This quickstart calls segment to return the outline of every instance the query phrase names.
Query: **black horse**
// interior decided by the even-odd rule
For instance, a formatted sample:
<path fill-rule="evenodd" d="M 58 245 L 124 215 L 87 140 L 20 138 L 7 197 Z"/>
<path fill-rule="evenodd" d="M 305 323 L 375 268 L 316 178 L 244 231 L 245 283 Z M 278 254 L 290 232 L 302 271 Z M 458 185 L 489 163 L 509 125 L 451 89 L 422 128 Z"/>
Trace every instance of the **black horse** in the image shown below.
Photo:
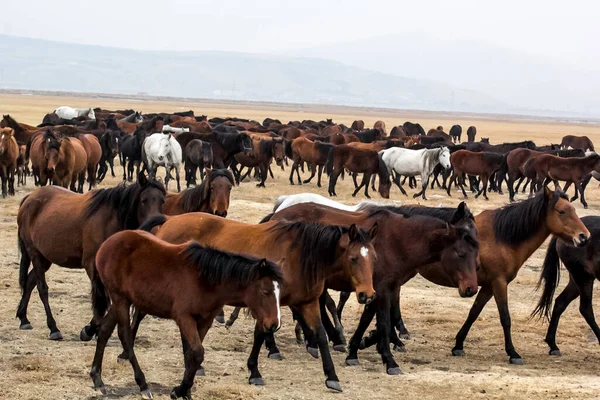
<path fill-rule="evenodd" d="M 450 130 L 449 133 L 450 137 L 451 136 L 454 143 L 461 143 L 462 127 L 459 125 L 453 125 Z"/>
<path fill-rule="evenodd" d="M 199 168 L 201 180 L 204 180 L 204 168 L 212 168 L 213 160 L 213 155 L 212 144 L 198 139 L 193 139 L 186 145 L 184 154 L 185 178 L 188 186 L 196 184 L 196 172 Z"/>
<path fill-rule="evenodd" d="M 142 146 L 146 136 L 145 131 L 140 127 L 138 127 L 133 135 L 125 135 L 123 138 L 120 151 L 123 169 L 123 180 L 133 181 L 133 176 L 134 164 L 137 168 L 136 175 L 139 175 L 140 165 L 142 162 Z"/>
<path fill-rule="evenodd" d="M 107 131 L 101 135 L 99 140 L 102 151 L 102 156 L 99 165 L 97 179 L 99 183 L 104 179 L 108 170 L 108 166 L 110 166 L 111 175 L 115 178 L 114 167 L 114 158 L 120 153 L 121 135 L 121 131 Z"/>

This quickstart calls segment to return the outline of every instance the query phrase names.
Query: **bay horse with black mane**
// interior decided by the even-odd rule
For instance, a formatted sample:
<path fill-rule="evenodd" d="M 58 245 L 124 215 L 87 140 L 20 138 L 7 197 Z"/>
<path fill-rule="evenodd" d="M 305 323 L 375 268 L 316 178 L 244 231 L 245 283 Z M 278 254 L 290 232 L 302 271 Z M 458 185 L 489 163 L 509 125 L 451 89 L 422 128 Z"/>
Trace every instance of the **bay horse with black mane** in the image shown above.
<path fill-rule="evenodd" d="M 556 343 L 556 334 L 560 318 L 562 314 L 573 300 L 580 296 L 579 310 L 600 343 L 600 331 L 594 315 L 592 302 L 594 282 L 600 278 L 600 216 L 587 216 L 580 218 L 591 233 L 591 241 L 584 247 L 574 247 L 561 239 L 553 237 L 549 244 L 537 288 L 543 287 L 543 292 L 532 316 L 544 317 L 550 321 L 545 340 L 550 348 L 549 355 L 560 356 L 561 352 Z M 560 264 L 561 260 L 569 274 L 569 282 L 557 298 L 550 317 L 551 306 L 555 291 L 560 281 Z"/>
<path fill-rule="evenodd" d="M 2 197 L 4 198 L 8 195 L 15 196 L 15 186 L 14 188 L 15 175 L 17 168 L 17 161 L 20 154 L 19 147 L 14 137 L 14 130 L 11 128 L 0 128 L 0 176 L 2 183 Z"/>
<path fill-rule="evenodd" d="M 483 196 L 486 200 L 490 200 L 487 195 L 488 187 L 488 182 L 495 172 L 498 171 L 504 162 L 504 155 L 490 152 L 473 152 L 466 150 L 459 150 L 451 154 L 450 159 L 453 171 L 448 184 L 447 191 L 448 196 L 451 196 L 451 188 L 453 183 L 460 187 L 465 198 L 468 197 L 464 188 L 464 182 L 467 174 L 471 176 L 476 176 L 480 177 L 482 186 L 474 198 L 478 198 L 483 192 Z"/>
<path fill-rule="evenodd" d="M 365 191 L 364 193 L 367 198 L 371 198 L 368 193 L 370 179 L 372 175 L 377 174 L 379 179 L 379 186 L 378 191 L 383 198 L 389 198 L 389 194 L 391 186 L 390 175 L 388 169 L 378 153 L 372 150 L 367 150 L 346 145 L 340 145 L 332 147 L 328 155 L 325 167 L 327 173 L 330 177 L 328 191 L 330 196 L 336 196 L 335 189 L 338 178 L 342 173 L 346 169 L 354 173 L 363 173 L 363 178 L 360 185 L 356 188 L 352 195 L 354 198 L 364 185 Z"/>
<path fill-rule="evenodd" d="M 196 373 L 204 359 L 204 348 L 202 344 L 215 316 L 225 304 L 247 306 L 251 314 L 257 321 L 257 330 L 273 332 L 280 328 L 280 287 L 283 277 L 279 266 L 267 260 L 220 251 L 191 242 L 175 245 L 163 241 L 146 232 L 138 231 L 123 231 L 112 236 L 103 243 L 96 255 L 97 273 L 94 278 L 95 293 L 107 291 L 112 303 L 101 324 L 95 354 L 90 373 L 95 388 L 106 394 L 106 390 L 101 377 L 102 363 L 105 347 L 117 324 L 119 328 L 119 336 L 133 368 L 136 382 L 139 386 L 143 398 L 153 398 L 134 351 L 129 311 L 132 305 L 143 313 L 174 320 L 177 324 L 181 333 L 184 356 L 185 370 L 182 383 L 171 391 L 171 398 L 191 399 L 191 391 Z M 104 299 L 94 301 L 95 314 L 102 314 L 106 311 L 100 307 Z"/>
<path fill-rule="evenodd" d="M 328 155 L 330 151 L 334 146 L 332 144 L 315 141 L 310 140 L 304 137 L 298 137 L 291 142 L 287 142 L 285 148 L 287 157 L 291 158 L 293 162 L 291 169 L 289 180 L 291 185 L 294 185 L 293 176 L 296 171 L 298 184 L 309 183 L 317 173 L 317 186 L 321 188 L 321 179 L 323 168 L 326 164 Z M 301 181 L 299 169 L 304 161 L 311 167 L 311 175 L 307 180 Z"/>
<path fill-rule="evenodd" d="M 95 256 L 100 245 L 112 234 L 125 229 L 135 229 L 149 217 L 161 213 L 165 197 L 165 189 L 161 182 L 148 181 L 142 173 L 136 183 L 129 186 L 121 185 L 114 188 L 94 190 L 84 194 L 76 194 L 55 186 L 48 186 L 36 190 L 24 198 L 19 209 L 17 218 L 18 230 L 18 240 L 21 257 L 19 275 L 19 283 L 22 290 L 22 296 L 17 312 L 21 329 L 33 329 L 27 317 L 27 306 L 32 292 L 37 283 L 38 291 L 46 312 L 48 326 L 51 340 L 61 340 L 62 335 L 51 312 L 48 300 L 48 286 L 46 282 L 45 274 L 52 264 L 67 268 L 75 269 L 84 268 L 91 280 L 95 274 Z M 96 332 L 103 315 L 94 315 L 89 325 L 82 330 L 80 336 L 82 340 L 89 341 Z M 33 270 L 29 271 L 29 265 L 33 263 Z M 101 297 L 101 293 L 93 295 Z"/>
<path fill-rule="evenodd" d="M 8 114 L 3 116 L 2 120 L 0 120 L 0 128 L 12 128 L 14 131 L 14 137 L 18 145 L 23 145 L 27 144 L 34 134 L 39 131 L 39 128 L 34 126 L 18 122 Z"/>
<path fill-rule="evenodd" d="M 321 225 L 304 222 L 275 221 L 257 225 L 246 224 L 202 213 L 189 213 L 171 217 L 159 216 L 150 220 L 140 228 L 146 230 L 156 230 L 156 236 L 171 243 L 178 244 L 194 239 L 202 245 L 225 251 L 237 252 L 271 260 L 282 260 L 283 280 L 281 288 L 281 305 L 291 307 L 310 335 L 316 339 L 322 356 L 323 368 L 326 377 L 326 386 L 333 390 L 342 391 L 329 350 L 326 335 L 321 322 L 319 300 L 327 279 L 338 274 L 353 281 L 359 304 L 371 303 L 375 293 L 372 282 L 375 253 L 372 242 L 378 230 L 377 225 L 372 225 L 368 231 L 352 226 Z M 266 335 L 258 326 L 254 333 L 254 342 L 248 364 L 251 373 L 249 383 L 257 385 L 265 384 L 258 369 L 258 356 Z M 140 313 L 134 324 L 134 329 L 144 315 Z"/>
<path fill-rule="evenodd" d="M 479 251 L 481 266 L 478 272 L 478 282 L 480 289 L 466 320 L 456 337 L 456 342 L 452 352 L 455 357 L 464 355 L 464 342 L 470 329 L 489 300 L 494 297 L 498 307 L 505 340 L 505 350 L 511 364 L 522 364 L 523 360 L 514 347 L 511 335 L 511 320 L 508 305 L 507 285 L 516 278 L 519 270 L 525 262 L 544 242 L 552 234 L 577 247 L 584 247 L 590 241 L 590 232 L 577 215 L 575 210 L 563 193 L 546 188 L 533 198 L 497 209 L 483 211 L 475 217 L 475 223 L 478 231 Z M 454 287 L 436 263 L 427 268 L 420 268 L 419 273 L 425 278 L 440 285 Z M 392 317 L 394 325 L 404 325 L 399 312 L 397 321 Z"/>
<path fill-rule="evenodd" d="M 163 208 L 164 215 L 177 215 L 192 212 L 204 212 L 226 218 L 230 202 L 230 196 L 231 190 L 234 184 L 234 178 L 230 170 L 206 169 L 206 177 L 199 186 L 193 188 L 189 188 L 177 194 L 168 193 Z"/>
<path fill-rule="evenodd" d="M 587 136 L 583 136 L 566 135 L 562 139 L 560 146 L 565 149 L 569 147 L 576 149 L 581 149 L 585 151 L 595 151 L 594 146 L 591 140 Z"/>
<path fill-rule="evenodd" d="M 390 351 L 390 313 L 391 301 L 402 285 L 415 276 L 419 267 L 435 262 L 440 262 L 444 270 L 458 288 L 461 297 L 469 297 L 477 294 L 477 262 L 478 246 L 476 233 L 463 226 L 468 216 L 464 203 L 458 208 L 450 224 L 437 218 L 425 216 L 408 217 L 391 212 L 384 207 L 371 207 L 359 212 L 349 212 L 314 203 L 300 203 L 264 217 L 263 221 L 298 221 L 346 226 L 353 225 L 364 228 L 377 224 L 378 232 L 372 244 L 377 255 L 374 265 L 373 278 L 377 298 L 366 306 L 357 328 L 351 340 L 346 365 L 358 365 L 358 352 L 363 334 L 376 314 L 377 316 L 377 328 L 380 332 L 378 347 L 388 374 L 395 375 L 402 373 Z M 353 283 L 342 276 L 336 275 L 326 281 L 325 288 L 346 292 L 354 290 Z M 322 314 L 330 339 L 334 338 L 334 348 L 342 343 L 328 319 Z M 270 352 L 280 352 L 271 345 Z"/>

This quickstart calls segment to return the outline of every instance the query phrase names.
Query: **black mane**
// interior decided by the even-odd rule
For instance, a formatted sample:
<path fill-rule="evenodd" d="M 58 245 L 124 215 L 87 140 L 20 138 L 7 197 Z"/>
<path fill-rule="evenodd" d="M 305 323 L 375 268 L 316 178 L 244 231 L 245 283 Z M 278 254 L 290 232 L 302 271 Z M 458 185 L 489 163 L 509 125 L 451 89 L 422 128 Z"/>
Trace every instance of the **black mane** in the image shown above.
<path fill-rule="evenodd" d="M 261 259 L 245 255 L 216 250 L 212 248 L 202 246 L 196 242 L 192 242 L 181 253 L 190 266 L 197 268 L 200 279 L 210 285 L 235 284 L 245 287 L 254 281 L 261 278 L 266 277 L 270 278 L 275 281 L 281 282 L 283 278 L 280 267 L 276 264 L 265 259 Z"/>
<path fill-rule="evenodd" d="M 206 190 L 207 186 L 215 179 L 221 177 L 226 177 L 233 187 L 234 183 L 233 176 L 229 170 L 221 169 L 214 169 L 202 182 L 199 186 L 184 191 L 180 200 L 180 204 L 184 212 L 184 213 L 193 212 L 197 212 L 209 198 L 210 191 Z"/>
<path fill-rule="evenodd" d="M 312 288 L 322 279 L 324 272 L 335 264 L 336 258 L 336 249 L 339 241 L 344 233 L 348 232 L 349 228 L 340 226 L 330 225 L 321 225 L 316 223 L 299 221 L 295 222 L 283 221 L 279 221 L 269 230 L 279 233 L 293 233 L 295 237 L 290 248 L 291 251 L 299 245 L 301 269 L 306 288 Z M 357 229 L 359 243 L 368 244 L 370 240 L 368 233 L 361 229 Z"/>
<path fill-rule="evenodd" d="M 493 222 L 493 227 L 496 238 L 496 241 L 510 245 L 516 245 L 527 240 L 538 231 L 541 227 L 545 225 L 545 219 L 547 210 L 555 205 L 559 198 L 569 199 L 563 192 L 555 191 L 549 200 L 543 191 L 537 193 L 535 197 L 519 203 L 507 205 L 496 211 Z"/>
<path fill-rule="evenodd" d="M 140 224 L 137 217 L 137 212 L 140 195 L 147 188 L 155 188 L 160 190 L 164 194 L 166 194 L 166 190 L 161 182 L 154 180 L 150 180 L 144 187 L 137 182 L 127 186 L 123 183 L 113 188 L 95 190 L 86 206 L 84 213 L 84 218 L 89 218 L 99 211 L 103 207 L 111 207 L 116 213 L 119 226 L 123 229 L 137 229 Z"/>

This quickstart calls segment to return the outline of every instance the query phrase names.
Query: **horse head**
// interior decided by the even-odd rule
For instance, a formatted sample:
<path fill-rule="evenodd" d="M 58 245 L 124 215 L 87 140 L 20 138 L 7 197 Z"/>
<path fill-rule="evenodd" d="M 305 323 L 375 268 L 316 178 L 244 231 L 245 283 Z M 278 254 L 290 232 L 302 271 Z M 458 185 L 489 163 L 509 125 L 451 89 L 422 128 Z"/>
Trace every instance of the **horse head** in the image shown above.
<path fill-rule="evenodd" d="M 451 168 L 450 157 L 450 151 L 448 147 L 444 146 L 442 146 L 439 151 L 438 158 L 439 163 L 446 169 L 447 169 Z"/>
<path fill-rule="evenodd" d="M 9 144 L 13 136 L 14 132 L 13 128 L 3 127 L 0 130 L 0 155 L 2 155 L 6 152 L 7 152 L 9 148 Z"/>

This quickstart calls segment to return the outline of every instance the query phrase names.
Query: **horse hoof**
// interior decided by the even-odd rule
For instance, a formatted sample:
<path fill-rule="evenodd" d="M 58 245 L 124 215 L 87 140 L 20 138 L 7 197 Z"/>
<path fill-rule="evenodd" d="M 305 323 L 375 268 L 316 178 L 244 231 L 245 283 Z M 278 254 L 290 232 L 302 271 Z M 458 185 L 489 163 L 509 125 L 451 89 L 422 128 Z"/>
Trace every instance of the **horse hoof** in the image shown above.
<path fill-rule="evenodd" d="M 103 385 L 104 386 L 97 387 L 96 390 L 98 390 L 102 395 L 106 395 L 107 393 L 106 387 Z"/>
<path fill-rule="evenodd" d="M 347 358 L 345 361 L 345 365 L 348 366 L 358 366 L 359 364 L 359 360 L 357 359 L 353 359 Z"/>
<path fill-rule="evenodd" d="M 562 356 L 561 351 L 558 349 L 554 350 L 551 350 L 549 353 L 550 356 Z"/>
<path fill-rule="evenodd" d="M 128 357 L 127 355 L 122 353 L 117 358 L 117 363 L 124 363 L 129 361 Z"/>
<path fill-rule="evenodd" d="M 49 340 L 53 340 L 58 341 L 63 340 L 63 336 L 61 332 L 59 331 L 54 332 L 50 333 L 49 338 Z"/>
<path fill-rule="evenodd" d="M 263 386 L 265 385 L 264 380 L 260 377 L 256 377 L 258 378 L 250 378 L 249 380 L 249 384 L 257 386 Z"/>
<path fill-rule="evenodd" d="M 342 388 L 339 382 L 340 381 L 327 380 L 326 383 L 326 387 L 337 392 L 343 392 Z"/>
<path fill-rule="evenodd" d="M 388 368 L 387 370 L 387 374 L 390 375 L 403 375 L 403 373 L 399 367 L 395 367 L 391 368 Z"/>
<path fill-rule="evenodd" d="M 307 351 L 313 358 L 318 359 L 319 357 L 318 349 L 307 346 Z"/>
<path fill-rule="evenodd" d="M 224 324 L 226 322 L 224 316 L 220 315 L 215 318 L 215 321 L 221 324 Z"/>
<path fill-rule="evenodd" d="M 394 344 L 393 349 L 394 351 L 401 352 L 406 352 L 406 347 L 403 345 L 401 346 Z"/>
<path fill-rule="evenodd" d="M 452 351 L 452 355 L 455 356 L 465 356 L 465 353 L 463 349 L 453 349 Z"/>
<path fill-rule="evenodd" d="M 21 324 L 19 328 L 21 330 L 31 330 L 33 329 L 33 325 L 32 327 L 31 323 L 24 323 L 26 324 Z"/>
<path fill-rule="evenodd" d="M 400 333 L 399 335 L 400 339 L 406 339 L 406 340 L 410 339 L 410 334 L 408 333 Z"/>
<path fill-rule="evenodd" d="M 523 359 L 521 358 L 510 358 L 509 363 L 513 365 L 523 365 L 524 363 Z"/>
<path fill-rule="evenodd" d="M 141 390 L 141 395 L 142 399 L 149 400 L 149 399 L 153 399 L 153 396 L 149 389 L 147 389 L 142 391 Z"/>
<path fill-rule="evenodd" d="M 80 333 L 80 340 L 85 342 L 90 341 L 93 337 L 93 335 L 90 335 L 88 334 L 86 328 L 88 327 L 83 327 Z"/>
<path fill-rule="evenodd" d="M 359 350 L 362 350 L 366 348 L 366 342 L 365 338 L 362 338 L 359 345 Z"/>
<path fill-rule="evenodd" d="M 336 351 L 344 353 L 346 352 L 346 346 L 342 344 L 337 344 L 339 345 L 334 345 L 333 348 Z"/>
<path fill-rule="evenodd" d="M 274 360 L 281 361 L 285 358 L 280 354 L 282 353 L 276 352 L 278 353 L 273 353 L 268 355 L 268 358 Z"/>
<path fill-rule="evenodd" d="M 205 370 L 201 365 L 197 370 L 195 374 L 195 376 L 205 376 Z"/>

